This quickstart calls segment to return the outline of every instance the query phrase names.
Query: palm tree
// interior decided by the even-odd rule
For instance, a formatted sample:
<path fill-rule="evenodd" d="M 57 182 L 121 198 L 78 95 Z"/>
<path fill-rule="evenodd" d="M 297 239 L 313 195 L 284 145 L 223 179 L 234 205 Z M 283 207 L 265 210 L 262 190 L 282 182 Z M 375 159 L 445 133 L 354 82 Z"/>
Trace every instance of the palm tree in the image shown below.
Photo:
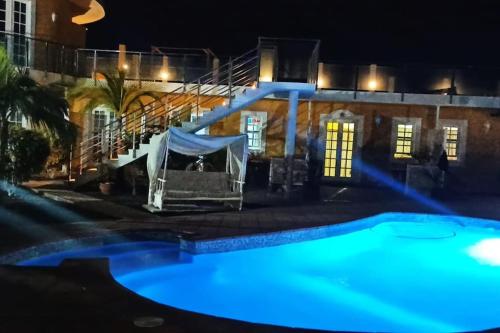
<path fill-rule="evenodd" d="M 10 123 L 9 118 L 16 114 L 22 114 L 28 121 L 33 128 L 44 129 L 56 137 L 62 142 L 67 143 L 72 142 L 76 136 L 76 127 L 68 121 L 68 105 L 64 97 L 50 87 L 41 85 L 31 78 L 26 70 L 20 69 L 13 65 L 5 49 L 0 47 L 0 177 L 4 174 L 7 163 L 7 149 Z"/>
<path fill-rule="evenodd" d="M 83 84 L 72 89 L 68 95 L 68 100 L 71 105 L 77 100 L 82 103 L 79 111 L 87 112 L 91 112 L 98 107 L 105 107 L 114 112 L 117 116 L 121 116 L 133 111 L 139 110 L 145 108 L 142 99 L 147 96 L 155 100 L 159 101 L 160 97 L 157 93 L 141 89 L 139 86 L 127 83 L 125 78 L 126 74 L 124 71 L 118 71 L 118 75 L 111 75 L 107 73 L 96 73 L 104 78 L 103 84 L 95 85 L 91 86 Z"/>

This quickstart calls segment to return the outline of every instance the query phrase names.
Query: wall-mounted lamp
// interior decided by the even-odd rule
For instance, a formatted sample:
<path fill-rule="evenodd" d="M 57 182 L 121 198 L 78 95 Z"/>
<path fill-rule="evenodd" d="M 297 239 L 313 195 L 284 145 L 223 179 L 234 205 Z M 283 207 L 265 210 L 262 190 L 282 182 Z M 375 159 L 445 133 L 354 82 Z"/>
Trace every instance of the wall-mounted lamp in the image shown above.
<path fill-rule="evenodd" d="M 490 131 L 491 127 L 491 123 L 488 121 L 487 121 L 483 124 L 484 130 L 484 132 L 487 133 Z"/>
<path fill-rule="evenodd" d="M 160 73 L 160 77 L 163 81 L 167 81 L 169 77 L 169 73 L 166 71 L 161 71 Z"/>
<path fill-rule="evenodd" d="M 375 80 L 370 80 L 368 83 L 368 88 L 370 91 L 374 91 L 377 90 L 377 81 Z"/>
<path fill-rule="evenodd" d="M 129 69 L 129 65 L 125 63 L 122 65 L 122 69 L 126 71 Z"/>
<path fill-rule="evenodd" d="M 382 122 L 382 118 L 378 113 L 375 117 L 375 119 L 374 119 L 376 127 L 380 127 L 380 126 Z"/>
<path fill-rule="evenodd" d="M 57 18 L 57 14 L 54 12 L 52 12 L 51 17 L 53 23 L 55 23 Z"/>

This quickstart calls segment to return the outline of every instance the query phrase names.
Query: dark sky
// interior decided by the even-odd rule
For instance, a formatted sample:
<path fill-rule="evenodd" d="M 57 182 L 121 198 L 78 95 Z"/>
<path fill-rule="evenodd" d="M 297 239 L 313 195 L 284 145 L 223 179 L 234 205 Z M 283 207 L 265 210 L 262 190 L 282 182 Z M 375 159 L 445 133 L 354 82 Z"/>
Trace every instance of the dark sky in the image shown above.
<path fill-rule="evenodd" d="M 218 55 L 237 55 L 256 46 L 258 36 L 305 38 L 316 38 L 321 40 L 322 59 L 329 62 L 372 63 L 393 63 L 416 62 L 455 65 L 491 65 L 500 66 L 500 1 L 456 1 L 452 2 L 437 0 L 433 2 L 400 0 L 396 2 L 373 1 L 299 0 L 235 0 L 231 1 L 165 0 L 105 0 L 107 16 L 103 21 L 89 26 L 88 46 L 93 48 L 116 49 L 119 42 L 127 44 L 129 49 L 140 50 L 149 50 L 152 44 L 173 47 L 209 47 Z"/>

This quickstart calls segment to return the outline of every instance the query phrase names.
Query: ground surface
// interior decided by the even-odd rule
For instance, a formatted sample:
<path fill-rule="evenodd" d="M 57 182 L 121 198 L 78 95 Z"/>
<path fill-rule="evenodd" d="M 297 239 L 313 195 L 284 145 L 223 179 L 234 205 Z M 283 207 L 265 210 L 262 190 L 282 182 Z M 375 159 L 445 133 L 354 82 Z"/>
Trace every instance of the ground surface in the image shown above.
<path fill-rule="evenodd" d="M 75 193 L 53 183 L 35 182 L 28 185 L 37 190 L 38 195 L 31 191 L 21 191 L 15 199 L 3 197 L 0 209 L 0 255 L 34 245 L 62 239 L 82 237 L 90 235 L 118 233 L 133 230 L 166 230 L 176 233 L 188 233 L 199 239 L 215 238 L 310 227 L 345 222 L 385 212 L 436 212 L 436 207 L 385 189 L 348 188 L 326 188 L 323 196 L 325 200 L 312 202 L 298 196 L 290 202 L 282 200 L 279 194 L 269 194 L 263 190 L 253 190 L 248 193 L 245 208 L 241 213 L 227 211 L 195 214 L 154 216 L 140 209 L 145 197 L 123 194 L 108 198 L 95 193 Z M 286 332 L 277 328 L 261 327 L 189 314 L 185 312 L 167 308 L 137 297 L 114 283 L 102 261 L 76 264 L 71 262 L 63 267 L 51 269 L 39 269 L 4 266 L 0 268 L 0 332 L 108 332 L 112 331 L 129 332 Z M 462 196 L 448 199 L 440 203 L 441 209 L 464 215 L 500 220 L 500 197 L 484 196 Z M 134 326 L 133 320 L 142 316 L 158 316 L 166 320 L 163 325 L 155 329 L 145 329 Z"/>

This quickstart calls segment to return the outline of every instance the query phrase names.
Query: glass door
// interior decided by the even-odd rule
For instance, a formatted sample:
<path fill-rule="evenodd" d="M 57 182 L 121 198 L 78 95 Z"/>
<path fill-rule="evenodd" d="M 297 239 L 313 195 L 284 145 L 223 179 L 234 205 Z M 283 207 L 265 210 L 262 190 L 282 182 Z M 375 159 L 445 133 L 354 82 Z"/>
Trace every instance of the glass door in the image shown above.
<path fill-rule="evenodd" d="M 326 125 L 326 133 L 324 167 L 324 176 L 341 179 L 349 179 L 353 177 L 352 167 L 352 163 L 354 155 L 356 123 L 347 121 L 328 121 Z"/>

